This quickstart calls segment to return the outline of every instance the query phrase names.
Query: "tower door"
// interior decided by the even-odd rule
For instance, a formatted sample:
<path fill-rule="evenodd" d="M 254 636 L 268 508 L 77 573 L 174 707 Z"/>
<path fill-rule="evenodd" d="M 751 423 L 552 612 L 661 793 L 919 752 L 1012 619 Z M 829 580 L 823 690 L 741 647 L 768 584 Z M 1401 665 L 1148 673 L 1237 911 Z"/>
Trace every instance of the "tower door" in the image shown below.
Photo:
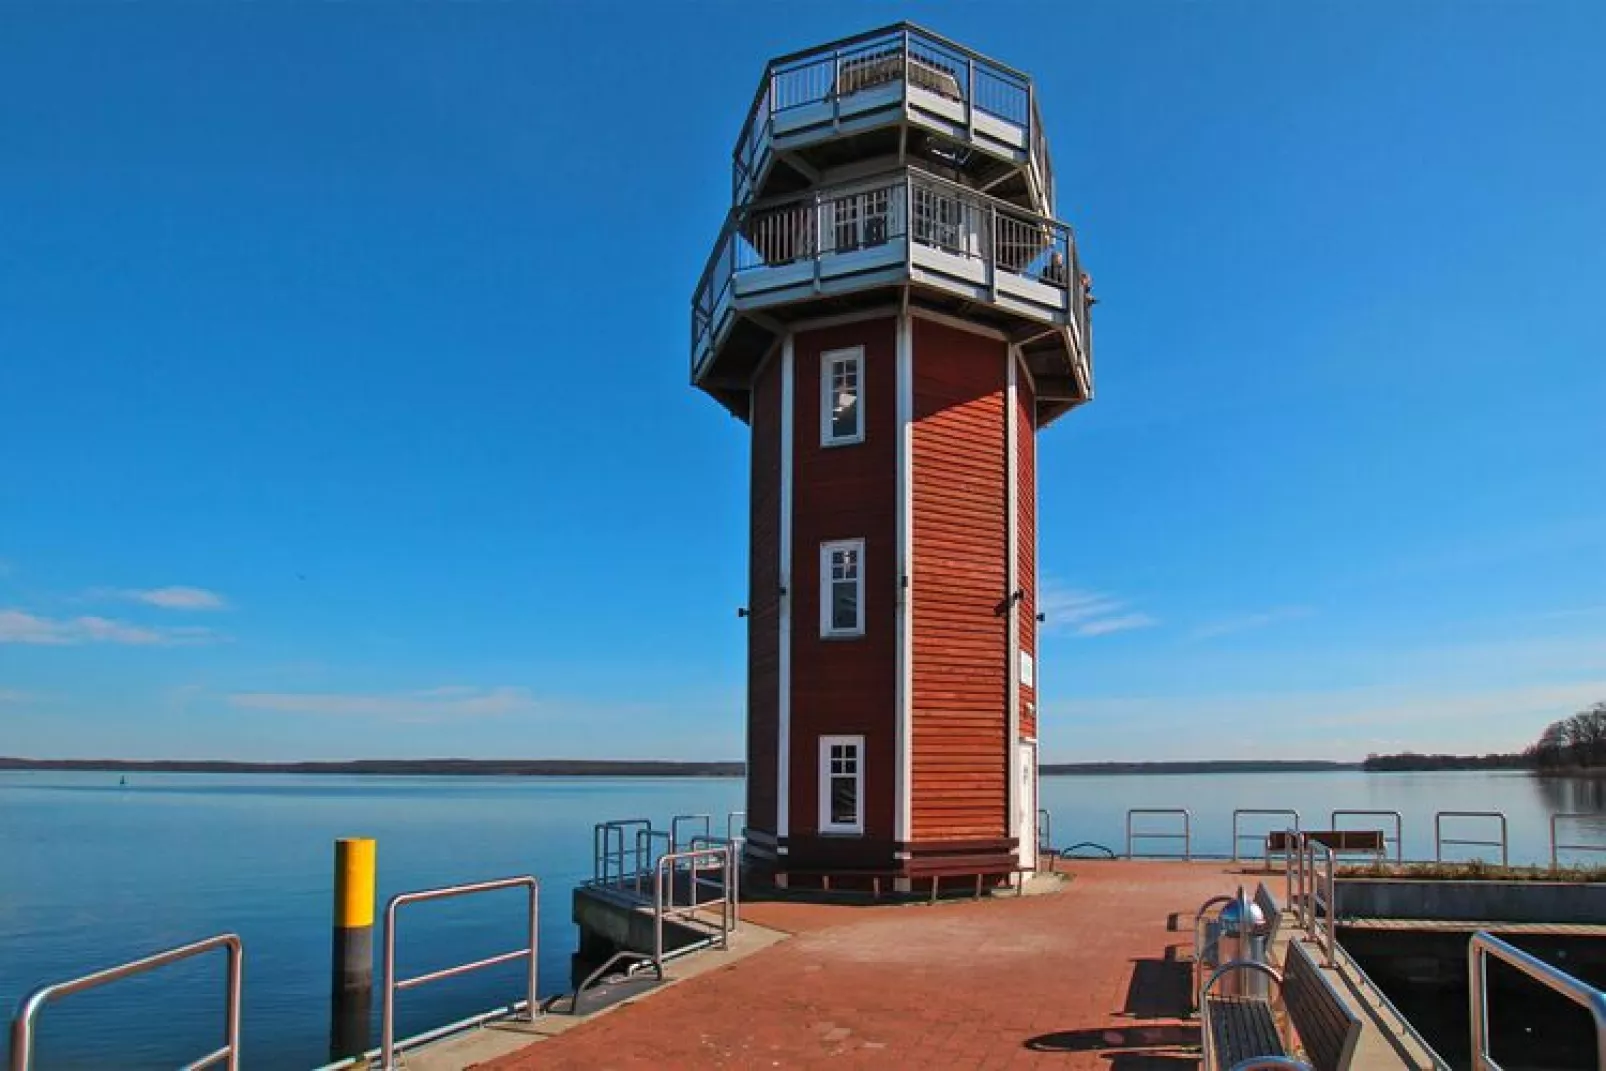
<path fill-rule="evenodd" d="M 1017 785 L 1015 796 L 1016 816 L 1015 827 L 1019 836 L 1018 855 L 1019 863 L 1023 868 L 1035 869 L 1037 864 L 1038 832 L 1037 828 L 1038 794 L 1036 743 L 1022 741 L 1017 744 L 1016 769 L 1015 774 Z"/>

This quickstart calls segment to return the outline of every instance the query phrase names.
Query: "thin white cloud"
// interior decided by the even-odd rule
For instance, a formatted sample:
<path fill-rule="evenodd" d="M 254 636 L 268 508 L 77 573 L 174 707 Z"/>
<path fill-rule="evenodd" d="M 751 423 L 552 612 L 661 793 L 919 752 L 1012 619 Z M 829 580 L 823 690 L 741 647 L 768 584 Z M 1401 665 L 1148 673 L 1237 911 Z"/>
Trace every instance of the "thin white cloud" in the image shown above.
<path fill-rule="evenodd" d="M 6 689 L 0 689 L 0 704 L 16 704 L 30 701 L 33 697 L 29 694 L 18 690 Z"/>
<path fill-rule="evenodd" d="M 1050 703 L 1042 712 L 1050 724 L 1075 725 L 1100 740 L 1108 739 L 1099 756 L 1115 759 L 1226 758 L 1322 758 L 1359 760 L 1369 751 L 1481 752 L 1519 749 L 1532 742 L 1544 725 L 1606 697 L 1606 679 L 1587 679 L 1476 690 L 1420 684 L 1231 694 L 1107 696 Z M 1115 741 L 1140 741 L 1129 749 Z"/>
<path fill-rule="evenodd" d="M 1152 627 L 1158 624 L 1157 620 L 1145 613 L 1135 612 L 1104 618 L 1099 618 L 1084 622 L 1075 627 L 1075 631 L 1078 636 L 1091 637 L 1105 635 L 1118 632 Z"/>
<path fill-rule="evenodd" d="M 97 588 L 90 592 L 91 597 L 128 600 L 163 609 L 185 611 L 212 611 L 225 609 L 228 605 L 227 600 L 220 594 L 203 588 L 176 585 L 149 589 L 121 589 Z"/>
<path fill-rule="evenodd" d="M 535 711 L 538 705 L 526 689 L 514 687 L 478 688 L 466 686 L 452 686 L 439 688 L 389 693 L 318 693 L 262 692 L 235 693 L 228 696 L 229 705 L 238 709 L 318 716 L 366 718 L 404 722 L 434 722 L 466 718 L 497 717 Z"/>
<path fill-rule="evenodd" d="M 83 616 L 72 618 L 50 618 L 15 609 L 0 610 L 0 643 L 45 646 L 65 646 L 98 643 L 133 646 L 180 646 L 217 642 L 221 637 L 210 629 L 194 627 L 166 628 L 148 627 L 99 616 Z"/>
<path fill-rule="evenodd" d="M 1066 632 L 1082 637 L 1095 637 L 1123 631 L 1152 627 L 1160 623 L 1149 614 L 1131 610 L 1127 600 L 1105 593 L 1064 587 L 1052 580 L 1045 580 L 1039 596 L 1039 610 L 1045 615 L 1044 632 Z"/>
<path fill-rule="evenodd" d="M 1300 606 L 1290 606 L 1225 618 L 1203 624 L 1189 634 L 1195 640 L 1209 639 L 1268 627 L 1309 617 L 1315 612 L 1312 608 Z"/>

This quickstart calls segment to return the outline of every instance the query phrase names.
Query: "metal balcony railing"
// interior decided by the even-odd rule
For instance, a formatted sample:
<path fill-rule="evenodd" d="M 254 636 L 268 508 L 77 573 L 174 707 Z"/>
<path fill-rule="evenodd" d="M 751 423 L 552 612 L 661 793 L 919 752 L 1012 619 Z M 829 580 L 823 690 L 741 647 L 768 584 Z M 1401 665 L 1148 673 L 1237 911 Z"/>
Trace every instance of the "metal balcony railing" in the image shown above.
<path fill-rule="evenodd" d="M 982 266 L 986 280 L 1006 274 L 1060 291 L 1056 306 L 1075 329 L 1085 361 L 1087 352 L 1087 281 L 1082 271 L 1070 226 L 911 168 L 887 178 L 818 189 L 787 199 L 740 206 L 732 212 L 710 257 L 692 302 L 692 370 L 694 379 L 708 356 L 730 309 L 737 282 L 744 274 L 802 264 L 820 265 L 837 256 L 876 250 L 904 241 L 906 260 L 914 246 L 924 246 Z"/>
<path fill-rule="evenodd" d="M 960 105 L 968 117 L 979 113 L 1021 129 L 1049 211 L 1053 210 L 1053 169 L 1031 81 L 1025 74 L 914 25 L 901 25 L 863 34 L 772 61 L 767 67 L 733 152 L 733 201 L 742 202 L 761 169 L 777 117 L 812 104 L 837 104 L 856 93 L 889 85 L 914 86 Z"/>

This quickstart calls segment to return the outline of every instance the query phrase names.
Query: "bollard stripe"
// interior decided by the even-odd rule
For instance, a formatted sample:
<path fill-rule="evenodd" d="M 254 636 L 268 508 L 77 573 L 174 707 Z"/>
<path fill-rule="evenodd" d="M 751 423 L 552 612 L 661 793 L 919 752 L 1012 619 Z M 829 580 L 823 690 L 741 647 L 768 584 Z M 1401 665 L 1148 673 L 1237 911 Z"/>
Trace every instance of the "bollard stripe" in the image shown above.
<path fill-rule="evenodd" d="M 355 929 L 371 927 L 374 923 L 375 905 L 375 871 L 376 841 L 369 838 L 347 838 L 336 841 L 336 868 L 334 898 L 334 924 L 336 928 Z"/>

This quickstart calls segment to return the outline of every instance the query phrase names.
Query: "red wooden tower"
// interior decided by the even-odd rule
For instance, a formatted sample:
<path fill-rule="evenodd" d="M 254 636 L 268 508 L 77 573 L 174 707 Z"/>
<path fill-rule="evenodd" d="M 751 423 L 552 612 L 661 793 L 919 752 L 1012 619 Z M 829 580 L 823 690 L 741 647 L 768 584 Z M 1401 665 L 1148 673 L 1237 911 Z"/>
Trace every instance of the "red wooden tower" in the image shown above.
<path fill-rule="evenodd" d="M 1089 296 L 1070 227 L 1053 219 L 1053 171 L 1032 85 L 1025 75 L 912 25 L 902 24 L 770 61 L 735 148 L 733 206 L 693 299 L 691 381 L 752 427 L 747 742 L 748 861 L 784 883 L 812 876 L 918 878 L 1004 874 L 1035 862 L 1037 699 L 1036 431 L 1091 396 Z"/>

